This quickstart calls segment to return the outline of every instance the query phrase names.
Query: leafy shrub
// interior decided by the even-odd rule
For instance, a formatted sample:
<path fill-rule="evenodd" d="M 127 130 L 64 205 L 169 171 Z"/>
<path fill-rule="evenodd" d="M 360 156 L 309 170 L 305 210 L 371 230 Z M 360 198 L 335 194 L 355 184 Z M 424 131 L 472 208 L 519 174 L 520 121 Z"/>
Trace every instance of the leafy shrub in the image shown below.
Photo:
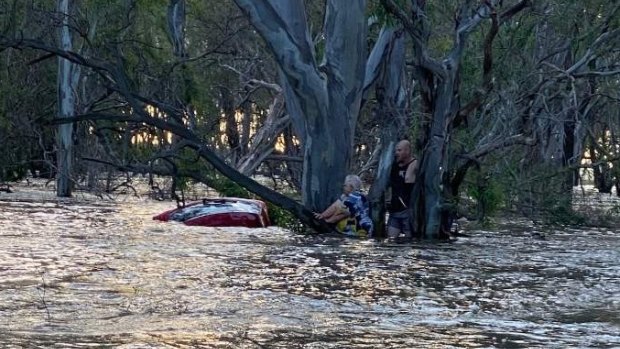
<path fill-rule="evenodd" d="M 467 192 L 468 196 L 474 200 L 477 204 L 478 218 L 483 221 L 494 214 L 502 207 L 505 200 L 504 190 L 500 183 L 487 175 L 481 175 L 479 174 L 475 181 L 476 185 L 468 185 Z"/>
<path fill-rule="evenodd" d="M 267 203 L 269 212 L 269 215 L 272 225 L 278 226 L 296 233 L 302 234 L 307 231 L 306 227 L 293 215 L 289 212 L 281 208 L 270 203 Z"/>
<path fill-rule="evenodd" d="M 17 181 L 21 180 L 26 177 L 27 172 L 27 168 L 24 166 L 9 166 L 5 167 L 0 167 L 0 182 L 10 182 Z"/>
<path fill-rule="evenodd" d="M 549 224 L 555 225 L 559 224 L 568 225 L 582 225 L 586 224 L 587 219 L 584 215 L 572 209 L 570 202 L 556 201 L 549 202 L 549 200 L 545 200 L 546 208 L 545 210 L 546 214 L 542 216 L 545 222 Z"/>

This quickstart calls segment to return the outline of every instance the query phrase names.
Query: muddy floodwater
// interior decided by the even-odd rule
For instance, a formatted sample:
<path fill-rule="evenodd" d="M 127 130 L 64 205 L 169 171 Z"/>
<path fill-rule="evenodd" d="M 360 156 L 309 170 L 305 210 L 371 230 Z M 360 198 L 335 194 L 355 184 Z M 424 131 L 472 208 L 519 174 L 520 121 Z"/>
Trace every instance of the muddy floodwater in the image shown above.
<path fill-rule="evenodd" d="M 189 227 L 178 224 L 153 222 L 150 217 L 173 204 L 138 201 L 127 203 L 99 203 L 92 201 L 4 202 L 0 196 L 0 348 L 478 348 L 620 348 L 620 230 L 567 228 L 545 231 L 546 240 L 533 238 L 530 230 L 499 228 L 492 231 L 470 231 L 471 236 L 449 244 L 401 245 L 327 237 L 300 236 L 279 228 L 254 229 Z"/>

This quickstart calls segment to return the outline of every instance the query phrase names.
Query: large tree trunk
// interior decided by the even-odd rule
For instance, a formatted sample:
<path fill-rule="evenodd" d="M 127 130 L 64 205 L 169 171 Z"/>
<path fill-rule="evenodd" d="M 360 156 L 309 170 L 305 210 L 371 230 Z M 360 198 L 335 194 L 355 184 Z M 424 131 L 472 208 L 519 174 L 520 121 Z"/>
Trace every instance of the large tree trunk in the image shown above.
<path fill-rule="evenodd" d="M 57 138 L 57 196 L 62 197 L 71 197 L 73 186 L 72 176 L 73 154 L 73 123 L 58 125 Z M 66 118 L 75 116 L 75 109 L 77 85 L 80 73 L 79 67 L 68 60 L 63 58 L 59 58 L 58 67 L 58 112 L 59 118 Z M 60 32 L 61 49 L 68 51 L 72 51 L 72 40 L 71 33 L 69 29 L 70 0 L 59 0 L 58 5 L 59 12 L 63 17 L 62 26 Z"/>
<path fill-rule="evenodd" d="M 366 0 L 345 1 L 328 0 L 325 18 L 325 52 L 323 65 L 319 66 L 316 61 L 315 52 L 308 30 L 303 0 L 280 1 L 276 0 L 234 0 L 250 20 L 272 51 L 279 66 L 288 110 L 294 125 L 304 144 L 304 164 L 302 182 L 302 196 L 304 205 L 314 210 L 322 210 L 336 199 L 341 190 L 342 181 L 347 172 L 352 152 L 354 128 L 360 108 L 366 56 Z"/>
<path fill-rule="evenodd" d="M 451 122 L 456 115 L 457 110 L 454 105 L 456 96 L 455 90 L 456 72 L 446 69 L 443 81 L 437 84 L 436 97 L 432 102 L 432 120 L 427 133 L 427 141 L 420 162 L 412 203 L 414 222 L 417 234 L 422 238 L 435 239 L 446 238 L 446 232 L 443 223 L 450 218 L 446 205 L 446 195 L 444 191 L 449 189 L 450 185 L 447 181 L 448 177 L 445 173 L 449 166 L 447 154 Z"/>
<path fill-rule="evenodd" d="M 240 152 L 240 136 L 238 128 L 238 123 L 236 119 L 236 111 L 234 98 L 231 92 L 228 88 L 222 86 L 219 88 L 220 92 L 220 96 L 219 107 L 221 108 L 223 115 L 223 121 L 225 125 L 224 135 L 226 136 L 226 142 L 225 146 L 227 146 L 230 152 L 230 159 L 231 163 L 237 163 Z"/>
<path fill-rule="evenodd" d="M 381 32 L 378 41 L 369 58 L 366 75 L 365 92 L 375 82 L 375 93 L 377 101 L 374 118 L 381 126 L 379 130 L 378 151 L 378 164 L 374 181 L 369 191 L 369 196 L 372 218 L 375 225 L 375 236 L 383 237 L 385 230 L 385 200 L 384 193 L 389 181 L 390 172 L 395 148 L 397 141 L 406 135 L 409 130 L 407 126 L 407 105 L 408 97 L 406 85 L 405 64 L 405 37 L 402 29 L 384 28 Z"/>

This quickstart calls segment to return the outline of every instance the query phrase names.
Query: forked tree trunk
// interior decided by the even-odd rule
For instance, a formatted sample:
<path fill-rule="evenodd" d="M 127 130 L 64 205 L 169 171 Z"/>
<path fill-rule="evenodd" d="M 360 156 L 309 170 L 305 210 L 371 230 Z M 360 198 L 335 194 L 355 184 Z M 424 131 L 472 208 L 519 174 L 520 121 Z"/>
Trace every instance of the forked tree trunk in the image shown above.
<path fill-rule="evenodd" d="M 314 210 L 323 210 L 340 194 L 342 182 L 348 169 L 352 151 L 354 130 L 360 109 L 366 58 L 367 35 L 366 0 L 345 1 L 328 0 L 325 18 L 325 52 L 322 64 L 318 64 L 313 44 L 310 37 L 303 0 L 234 0 L 241 10 L 245 13 L 272 51 L 279 67 L 288 112 L 304 146 L 304 162 L 302 182 L 302 195 L 304 206 Z"/>

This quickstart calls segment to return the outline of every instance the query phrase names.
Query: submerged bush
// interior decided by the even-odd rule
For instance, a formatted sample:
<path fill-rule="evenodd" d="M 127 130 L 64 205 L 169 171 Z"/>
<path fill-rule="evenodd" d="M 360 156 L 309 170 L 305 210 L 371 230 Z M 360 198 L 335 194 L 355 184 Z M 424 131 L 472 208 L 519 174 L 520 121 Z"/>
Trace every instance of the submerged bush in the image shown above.
<path fill-rule="evenodd" d="M 497 213 L 504 205 L 506 197 L 504 193 L 505 191 L 501 183 L 496 180 L 492 177 L 488 175 L 477 174 L 473 184 L 469 184 L 466 190 L 468 197 L 474 200 L 476 204 L 477 219 L 483 222 L 487 222 L 489 217 Z"/>
<path fill-rule="evenodd" d="M 307 228 L 291 213 L 277 206 L 267 202 L 271 224 L 289 230 L 293 232 L 302 234 L 307 232 Z"/>
<path fill-rule="evenodd" d="M 549 208 L 548 206 L 545 210 L 545 214 L 541 216 L 545 222 L 549 224 L 556 225 L 560 224 L 567 225 L 583 225 L 587 223 L 586 217 L 581 213 L 572 209 L 570 202 L 554 202 L 549 204 Z"/>

